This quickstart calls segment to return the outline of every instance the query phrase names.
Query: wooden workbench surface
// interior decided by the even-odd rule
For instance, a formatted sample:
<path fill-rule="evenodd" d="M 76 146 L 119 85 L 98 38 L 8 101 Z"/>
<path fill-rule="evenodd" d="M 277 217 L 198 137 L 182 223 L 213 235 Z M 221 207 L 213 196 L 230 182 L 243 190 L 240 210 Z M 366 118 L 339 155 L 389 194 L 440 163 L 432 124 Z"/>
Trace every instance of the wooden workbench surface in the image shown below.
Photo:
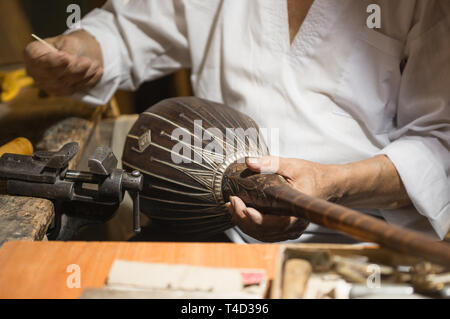
<path fill-rule="evenodd" d="M 23 197 L 0 196 L 0 246 L 7 241 L 18 240 L 42 240 L 45 238 L 46 232 L 54 216 L 54 211 L 53 204 L 48 200 Z"/>
<path fill-rule="evenodd" d="M 79 298 L 83 290 L 87 288 L 100 288 L 104 286 L 113 261 L 117 259 L 142 262 L 180 264 L 200 266 L 242 268 L 258 268 L 266 270 L 269 279 L 273 278 L 276 258 L 280 245 L 252 245 L 179 243 L 103 243 L 95 242 L 91 243 L 81 242 L 8 242 L 0 250 L 0 299 L 29 298 Z M 81 272 L 81 288 L 68 288 L 66 282 L 69 275 L 67 271 L 68 265 L 79 265 Z"/>

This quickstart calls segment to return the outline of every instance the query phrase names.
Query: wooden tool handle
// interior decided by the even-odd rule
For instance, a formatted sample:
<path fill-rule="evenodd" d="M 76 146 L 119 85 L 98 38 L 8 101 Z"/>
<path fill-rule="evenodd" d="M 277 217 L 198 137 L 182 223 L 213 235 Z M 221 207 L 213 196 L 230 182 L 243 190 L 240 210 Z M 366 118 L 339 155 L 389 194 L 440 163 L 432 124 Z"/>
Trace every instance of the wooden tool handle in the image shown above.
<path fill-rule="evenodd" d="M 282 299 L 300 299 L 304 297 L 304 295 L 308 281 L 312 272 L 312 266 L 308 261 L 296 258 L 286 261 L 284 268 Z"/>
<path fill-rule="evenodd" d="M 31 142 L 28 139 L 24 138 L 18 138 L 0 147 L 0 157 L 4 154 L 11 153 L 11 154 L 32 155 L 33 153 L 33 146 Z"/>
<path fill-rule="evenodd" d="M 257 174 L 245 169 L 245 164 L 233 164 L 226 170 L 223 186 L 224 196 L 234 195 L 242 198 L 245 203 L 254 207 L 264 213 L 286 216 L 294 216 L 302 218 L 319 225 L 345 233 L 363 241 L 375 242 L 390 249 L 406 254 L 413 255 L 450 268 L 450 244 L 443 242 L 438 242 L 417 232 L 389 224 L 379 219 L 339 205 L 303 194 L 290 186 L 281 176 L 274 174 Z"/>

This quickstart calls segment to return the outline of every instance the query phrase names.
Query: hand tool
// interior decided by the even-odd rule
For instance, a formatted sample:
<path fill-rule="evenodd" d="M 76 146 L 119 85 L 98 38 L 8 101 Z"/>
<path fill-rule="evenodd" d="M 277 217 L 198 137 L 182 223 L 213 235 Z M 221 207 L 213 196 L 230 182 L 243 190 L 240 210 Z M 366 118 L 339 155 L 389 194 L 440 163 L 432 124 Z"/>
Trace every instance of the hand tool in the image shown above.
<path fill-rule="evenodd" d="M 11 154 L 4 154 L 0 159 L 0 179 L 7 179 L 7 193 L 12 195 L 43 198 L 52 200 L 55 206 L 56 215 L 48 235 L 49 239 L 68 240 L 72 238 L 81 227 L 88 224 L 105 222 L 113 217 L 123 199 L 125 191 L 128 191 L 133 199 L 133 215 L 135 232 L 140 232 L 140 218 L 139 194 L 142 189 L 143 183 L 142 175 L 137 171 L 128 173 L 121 169 L 116 168 L 118 162 L 111 149 L 105 146 L 100 146 L 89 158 L 88 164 L 89 168 L 88 172 L 69 170 L 68 165 L 78 151 L 78 143 L 69 143 L 56 152 L 39 151 L 30 156 Z"/>

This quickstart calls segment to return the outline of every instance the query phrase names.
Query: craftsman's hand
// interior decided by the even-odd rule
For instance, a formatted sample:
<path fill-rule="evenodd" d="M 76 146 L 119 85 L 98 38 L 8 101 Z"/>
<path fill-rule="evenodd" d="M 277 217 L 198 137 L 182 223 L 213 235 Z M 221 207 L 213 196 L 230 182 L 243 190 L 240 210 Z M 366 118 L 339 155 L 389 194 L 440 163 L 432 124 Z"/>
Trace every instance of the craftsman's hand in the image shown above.
<path fill-rule="evenodd" d="M 338 165 L 326 165 L 298 159 L 290 159 L 271 157 L 267 157 L 259 159 L 246 159 L 247 166 L 255 172 L 272 173 L 277 173 L 283 176 L 292 187 L 305 194 L 318 198 L 338 203 L 351 208 L 384 209 L 395 209 L 411 205 L 411 201 L 395 167 L 388 157 L 379 155 L 362 161 Z M 289 217 L 283 217 L 264 215 L 253 209 L 247 207 L 238 197 L 232 197 L 229 206 L 233 222 L 249 235 L 259 240 L 268 242 L 281 241 L 300 237 L 307 225 L 307 221 Z"/>
<path fill-rule="evenodd" d="M 103 73 L 103 65 L 101 49 L 95 38 L 85 31 L 77 31 L 69 35 L 62 35 L 44 40 L 51 44 L 59 51 L 54 51 L 45 45 L 37 41 L 31 43 L 25 48 L 24 57 L 26 67 L 28 75 L 34 78 L 37 87 L 44 90 L 48 93 L 60 96 L 68 95 L 91 88 L 99 82 Z"/>
<path fill-rule="evenodd" d="M 328 200 L 332 197 L 335 189 L 333 175 L 331 174 L 332 166 L 324 165 L 310 162 L 298 159 L 290 159 L 271 157 L 266 157 L 259 159 L 247 159 L 247 166 L 252 170 L 256 172 L 271 173 L 277 173 L 283 176 L 292 187 L 308 195 Z M 236 197 L 232 197 L 230 201 L 229 208 L 234 223 L 245 233 L 261 241 L 268 242 L 276 242 L 299 238 L 302 234 L 308 225 L 308 221 L 294 217 L 282 217 L 270 215 L 263 215 L 253 208 L 247 207 L 242 200 Z"/>

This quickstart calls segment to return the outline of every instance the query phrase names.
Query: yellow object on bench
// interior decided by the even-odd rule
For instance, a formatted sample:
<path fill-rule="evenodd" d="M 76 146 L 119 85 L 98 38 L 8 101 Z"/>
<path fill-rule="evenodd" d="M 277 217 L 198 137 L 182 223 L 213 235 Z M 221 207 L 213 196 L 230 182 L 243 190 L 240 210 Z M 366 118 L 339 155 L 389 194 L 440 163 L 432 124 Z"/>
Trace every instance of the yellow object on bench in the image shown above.
<path fill-rule="evenodd" d="M 26 72 L 24 68 L 13 71 L 4 73 L 0 73 L 0 102 L 8 102 L 15 98 L 19 93 L 22 88 L 29 86 L 34 84 L 34 80 L 26 75 Z"/>
<path fill-rule="evenodd" d="M 24 138 L 18 138 L 2 146 L 0 146 L 0 157 L 7 153 L 14 154 L 28 155 L 32 155 L 33 153 L 33 146 L 31 142 L 28 139 Z"/>

